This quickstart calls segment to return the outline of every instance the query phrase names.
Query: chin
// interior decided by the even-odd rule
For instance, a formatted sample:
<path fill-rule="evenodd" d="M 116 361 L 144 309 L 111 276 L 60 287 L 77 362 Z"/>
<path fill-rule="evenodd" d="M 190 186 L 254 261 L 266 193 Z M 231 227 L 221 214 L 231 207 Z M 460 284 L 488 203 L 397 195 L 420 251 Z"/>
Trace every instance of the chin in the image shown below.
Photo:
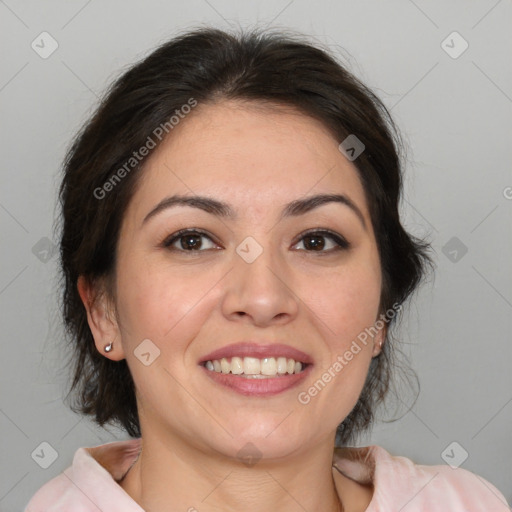
<path fill-rule="evenodd" d="M 285 426 L 286 420 L 280 424 L 285 415 L 279 421 L 271 420 L 256 422 L 249 423 L 245 422 L 237 425 L 231 423 L 230 432 L 233 436 L 233 438 L 226 439 L 226 454 L 231 457 L 235 457 L 240 459 L 249 458 L 278 459 L 292 455 L 298 451 L 304 445 L 305 441 L 304 435 L 299 433 L 295 428 L 292 432 L 289 424 Z"/>

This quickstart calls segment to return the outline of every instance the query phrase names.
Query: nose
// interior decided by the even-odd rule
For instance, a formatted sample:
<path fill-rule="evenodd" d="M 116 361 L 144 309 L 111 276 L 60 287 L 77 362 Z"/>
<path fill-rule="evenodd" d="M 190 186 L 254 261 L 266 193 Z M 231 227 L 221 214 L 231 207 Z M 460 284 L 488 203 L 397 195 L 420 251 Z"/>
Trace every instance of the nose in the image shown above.
<path fill-rule="evenodd" d="M 262 253 L 250 264 L 236 253 L 234 255 L 234 268 L 227 276 L 225 292 L 222 303 L 222 313 L 231 321 L 245 321 L 259 327 L 284 324 L 296 317 L 299 307 L 298 301 L 300 300 L 294 292 L 293 274 L 282 259 L 268 249 L 264 249 Z"/>

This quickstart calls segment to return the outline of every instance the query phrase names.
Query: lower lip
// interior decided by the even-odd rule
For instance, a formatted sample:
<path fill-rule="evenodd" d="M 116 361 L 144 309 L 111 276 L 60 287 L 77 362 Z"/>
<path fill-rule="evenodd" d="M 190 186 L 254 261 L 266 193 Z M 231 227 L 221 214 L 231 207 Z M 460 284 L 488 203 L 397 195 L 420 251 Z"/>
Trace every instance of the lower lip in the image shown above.
<path fill-rule="evenodd" d="M 212 380 L 243 395 L 250 396 L 270 396 L 275 395 L 295 387 L 309 375 L 312 365 L 308 364 L 304 370 L 299 373 L 261 379 L 247 378 L 231 374 L 225 374 L 206 369 L 204 366 L 200 366 Z"/>

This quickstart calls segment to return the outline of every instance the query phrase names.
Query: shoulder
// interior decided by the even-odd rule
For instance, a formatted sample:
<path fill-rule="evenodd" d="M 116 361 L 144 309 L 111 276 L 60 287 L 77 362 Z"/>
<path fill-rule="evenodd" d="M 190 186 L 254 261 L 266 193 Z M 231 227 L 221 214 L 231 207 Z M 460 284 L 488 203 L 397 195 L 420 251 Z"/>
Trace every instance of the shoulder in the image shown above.
<path fill-rule="evenodd" d="M 83 512 L 103 510 L 130 512 L 141 512 L 140 508 L 125 492 L 117 482 L 137 452 L 140 445 L 140 439 L 109 443 L 94 447 L 81 447 L 74 454 L 72 465 L 51 480 L 44 484 L 34 495 L 25 508 L 25 512 L 60 512 L 79 511 Z"/>
<path fill-rule="evenodd" d="M 431 510 L 433 503 L 443 503 L 443 509 L 453 512 L 471 512 L 493 510 L 493 512 L 511 512 L 504 497 L 496 487 L 476 474 L 461 468 L 453 468 L 447 465 L 420 465 L 405 457 L 392 455 L 378 445 L 361 448 L 348 448 L 336 449 L 333 464 L 347 476 L 363 483 L 373 485 L 373 496 L 367 511 L 371 512 L 382 509 L 399 510 L 409 508 L 418 512 Z"/>
<path fill-rule="evenodd" d="M 83 468 L 77 472 L 77 465 L 88 455 L 84 448 L 80 448 L 75 454 L 72 465 L 40 487 L 32 497 L 25 509 L 25 512 L 60 512 L 75 507 L 82 506 L 77 510 L 89 510 L 83 506 L 86 505 L 87 495 L 80 492 L 78 480 L 84 478 L 88 474 L 94 474 L 94 469 L 90 468 Z"/>

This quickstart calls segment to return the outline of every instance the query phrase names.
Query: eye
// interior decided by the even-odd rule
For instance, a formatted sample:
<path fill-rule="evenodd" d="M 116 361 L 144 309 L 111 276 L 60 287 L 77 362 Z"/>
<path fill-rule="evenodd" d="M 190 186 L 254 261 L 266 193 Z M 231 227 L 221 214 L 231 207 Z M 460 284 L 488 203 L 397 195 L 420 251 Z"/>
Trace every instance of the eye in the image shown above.
<path fill-rule="evenodd" d="M 214 243 L 210 236 L 200 230 L 192 229 L 183 229 L 171 235 L 163 241 L 162 246 L 163 246 L 171 250 L 186 252 L 198 252 L 206 250 L 218 248 L 218 245 Z M 202 241 L 205 239 L 209 241 L 206 244 Z"/>
<path fill-rule="evenodd" d="M 183 229 L 171 235 L 164 240 L 161 245 L 171 250 L 183 252 L 198 252 L 220 248 L 209 235 L 200 230 L 194 229 Z M 302 234 L 299 242 L 294 245 L 295 248 L 309 252 L 326 253 L 349 248 L 350 244 L 339 234 L 326 230 L 313 230 Z"/>
<path fill-rule="evenodd" d="M 302 246 L 298 249 L 310 252 L 328 253 L 349 248 L 350 244 L 339 234 L 326 230 L 316 230 L 301 234 L 300 242 L 293 247 Z"/>

